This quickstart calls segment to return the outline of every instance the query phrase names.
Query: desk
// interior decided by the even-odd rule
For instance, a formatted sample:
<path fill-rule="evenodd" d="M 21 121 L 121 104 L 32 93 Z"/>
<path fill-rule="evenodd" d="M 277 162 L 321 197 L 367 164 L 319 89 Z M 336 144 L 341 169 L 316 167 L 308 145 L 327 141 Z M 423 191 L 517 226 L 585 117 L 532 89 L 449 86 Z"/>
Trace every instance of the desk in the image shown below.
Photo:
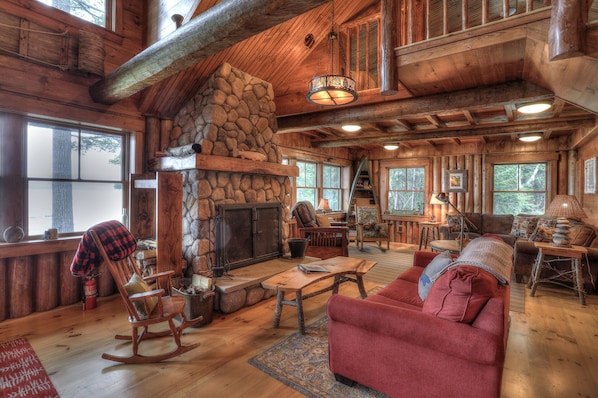
<path fill-rule="evenodd" d="M 422 250 L 422 244 L 424 248 L 427 248 L 428 244 L 432 241 L 439 239 L 439 228 L 440 222 L 432 221 L 424 221 L 419 223 L 420 234 L 419 239 L 419 246 L 418 250 Z M 430 232 L 431 234 L 431 240 L 430 237 Z"/>
<path fill-rule="evenodd" d="M 535 295 L 538 283 L 547 282 L 570 288 L 578 292 L 580 305 L 586 305 L 584 288 L 582 278 L 581 261 L 582 255 L 587 253 L 587 248 L 580 246 L 562 247 L 554 246 L 550 243 L 544 242 L 535 242 L 534 245 L 538 250 L 538 254 L 534 263 L 529 283 L 531 298 Z M 543 269 L 549 269 L 555 272 L 554 275 L 544 278 L 540 277 Z M 555 265 L 566 261 L 570 262 L 570 268 Z M 570 281 L 574 284 L 572 287 L 561 282 L 562 281 Z M 557 258 L 546 260 L 545 258 L 546 254 Z"/>
<path fill-rule="evenodd" d="M 371 269 L 377 263 L 374 261 L 340 256 L 324 260 L 310 262 L 310 265 L 321 265 L 327 268 L 331 272 L 319 272 L 305 273 L 301 271 L 296 267 L 290 269 L 273 276 L 262 282 L 262 286 L 266 289 L 275 289 L 277 292 L 277 298 L 274 313 L 273 328 L 279 327 L 282 310 L 282 305 L 296 306 L 299 330 L 301 334 L 305 334 L 305 326 L 303 310 L 303 300 L 331 290 L 336 294 L 341 283 L 348 281 L 356 282 L 362 298 L 367 296 L 363 282 L 363 275 Z M 314 292 L 303 295 L 303 289 L 316 283 L 329 278 L 335 278 L 331 285 Z M 285 293 L 294 293 L 295 298 L 291 300 L 284 300 Z M 348 275 L 355 275 L 355 278 L 346 277 Z"/>

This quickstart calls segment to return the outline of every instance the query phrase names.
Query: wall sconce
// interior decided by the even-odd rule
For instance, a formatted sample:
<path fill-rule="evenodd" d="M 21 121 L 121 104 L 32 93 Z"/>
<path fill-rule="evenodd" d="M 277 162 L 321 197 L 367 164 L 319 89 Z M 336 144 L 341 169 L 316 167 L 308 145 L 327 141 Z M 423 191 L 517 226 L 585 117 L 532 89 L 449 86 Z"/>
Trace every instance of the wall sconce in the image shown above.
<path fill-rule="evenodd" d="M 521 113 L 528 114 L 535 114 L 543 112 L 551 108 L 553 104 L 549 101 L 540 101 L 536 102 L 530 103 L 525 104 L 517 105 L 517 111 Z"/>

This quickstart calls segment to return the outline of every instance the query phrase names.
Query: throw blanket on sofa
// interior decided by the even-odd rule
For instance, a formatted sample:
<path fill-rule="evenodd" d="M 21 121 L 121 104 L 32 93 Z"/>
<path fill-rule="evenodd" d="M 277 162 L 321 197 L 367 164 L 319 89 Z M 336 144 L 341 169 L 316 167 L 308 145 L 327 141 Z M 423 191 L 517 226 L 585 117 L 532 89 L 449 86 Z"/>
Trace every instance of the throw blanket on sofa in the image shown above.
<path fill-rule="evenodd" d="M 502 285 L 508 284 L 511 277 L 512 269 L 513 248 L 506 243 L 494 238 L 484 237 L 480 237 L 472 240 L 464 249 L 459 257 L 445 268 L 445 271 L 460 265 L 472 265 L 482 268 L 495 276 Z"/>

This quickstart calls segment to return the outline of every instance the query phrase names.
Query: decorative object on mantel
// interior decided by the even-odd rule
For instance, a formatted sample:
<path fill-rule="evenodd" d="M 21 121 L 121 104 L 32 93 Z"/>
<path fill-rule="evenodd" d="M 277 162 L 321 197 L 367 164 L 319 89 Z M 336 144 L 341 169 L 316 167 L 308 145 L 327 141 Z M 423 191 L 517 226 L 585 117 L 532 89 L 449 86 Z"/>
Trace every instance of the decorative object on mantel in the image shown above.
<path fill-rule="evenodd" d="M 570 225 L 569 218 L 576 219 L 586 218 L 587 216 L 577 198 L 572 195 L 556 195 L 545 212 L 546 217 L 547 216 L 557 217 L 556 225 L 552 237 L 553 240 L 552 245 L 562 247 L 571 247 L 569 233 L 570 235 Z"/>
<path fill-rule="evenodd" d="M 25 236 L 24 231 L 21 227 L 17 226 L 10 226 L 5 229 L 5 230 L 3 234 L 3 237 L 6 243 L 15 243 L 21 241 L 24 237 Z"/>
<path fill-rule="evenodd" d="M 164 152 L 165 156 L 182 157 L 191 155 L 197 153 L 201 153 L 202 148 L 200 144 L 194 143 L 195 144 L 190 144 L 182 146 L 176 147 L 167 148 Z"/>
<path fill-rule="evenodd" d="M 265 154 L 255 151 L 239 151 L 239 154 L 242 159 L 247 159 L 261 162 L 266 160 L 267 156 Z"/>
<path fill-rule="evenodd" d="M 318 105 L 325 105 L 329 106 L 344 105 L 352 103 L 358 99 L 358 95 L 356 89 L 356 83 L 354 79 L 350 77 L 342 75 L 343 66 L 341 62 L 346 63 L 344 56 L 343 46 L 339 43 L 339 48 L 340 58 L 337 62 L 338 66 L 339 74 L 334 74 L 335 66 L 335 43 L 339 38 L 338 33 L 334 31 L 334 0 L 332 6 L 332 28 L 328 35 L 329 47 L 328 63 L 326 66 L 326 73 L 312 78 L 309 83 L 309 90 L 306 97 L 308 102 Z"/>

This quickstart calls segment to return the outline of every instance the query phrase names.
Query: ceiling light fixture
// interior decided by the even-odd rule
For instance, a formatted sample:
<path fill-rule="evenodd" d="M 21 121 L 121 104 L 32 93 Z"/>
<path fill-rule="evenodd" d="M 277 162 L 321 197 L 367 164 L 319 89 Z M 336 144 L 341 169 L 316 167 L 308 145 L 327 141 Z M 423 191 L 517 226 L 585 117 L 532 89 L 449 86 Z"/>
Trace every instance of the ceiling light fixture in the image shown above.
<path fill-rule="evenodd" d="M 532 133 L 528 134 L 523 134 L 518 137 L 520 141 L 527 142 L 534 142 L 539 140 L 543 138 L 543 134 L 541 133 Z"/>
<path fill-rule="evenodd" d="M 384 149 L 392 151 L 392 150 L 396 150 L 400 147 L 399 146 L 398 144 L 386 144 L 385 146 L 384 144 Z"/>
<path fill-rule="evenodd" d="M 357 125 L 344 125 L 341 127 L 344 131 L 349 132 L 356 132 L 361 130 L 361 126 Z"/>
<path fill-rule="evenodd" d="M 327 69 L 325 75 L 316 76 L 311 79 L 309 83 L 309 90 L 306 97 L 308 102 L 319 105 L 323 105 L 332 106 L 349 104 L 356 101 L 358 97 L 356 89 L 356 83 L 353 78 L 342 75 L 340 65 L 338 65 L 339 74 L 335 74 L 335 42 L 339 39 L 338 35 L 334 30 L 334 1 L 332 4 L 332 29 L 328 35 L 329 47 L 329 52 Z M 342 46 L 339 41 L 339 50 L 340 56 L 344 62 L 344 54 Z"/>
<path fill-rule="evenodd" d="M 534 114 L 543 112 L 551 108 L 552 104 L 550 101 L 541 101 L 519 105 L 517 107 L 517 111 L 521 113 L 528 114 Z"/>

